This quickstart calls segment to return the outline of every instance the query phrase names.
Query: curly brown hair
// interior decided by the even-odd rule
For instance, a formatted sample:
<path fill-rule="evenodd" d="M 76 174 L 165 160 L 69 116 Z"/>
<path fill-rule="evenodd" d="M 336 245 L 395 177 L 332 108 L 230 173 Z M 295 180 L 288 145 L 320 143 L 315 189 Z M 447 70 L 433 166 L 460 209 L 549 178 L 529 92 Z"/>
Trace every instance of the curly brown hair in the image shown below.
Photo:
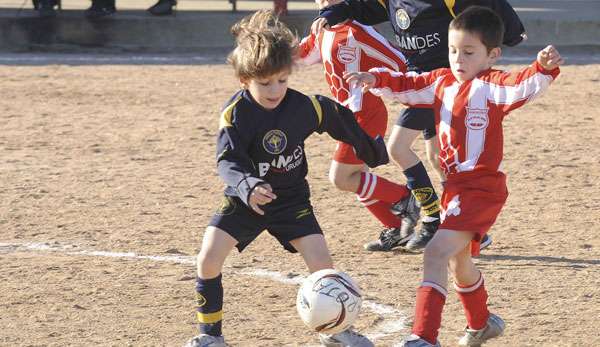
<path fill-rule="evenodd" d="M 236 47 L 229 55 L 227 61 L 233 66 L 236 76 L 241 79 L 248 79 L 268 77 L 285 70 L 291 70 L 293 63 L 293 57 L 297 54 L 298 44 L 298 37 L 270 10 L 260 10 L 251 15 L 244 18 L 231 27 L 231 33 L 236 37 Z"/>

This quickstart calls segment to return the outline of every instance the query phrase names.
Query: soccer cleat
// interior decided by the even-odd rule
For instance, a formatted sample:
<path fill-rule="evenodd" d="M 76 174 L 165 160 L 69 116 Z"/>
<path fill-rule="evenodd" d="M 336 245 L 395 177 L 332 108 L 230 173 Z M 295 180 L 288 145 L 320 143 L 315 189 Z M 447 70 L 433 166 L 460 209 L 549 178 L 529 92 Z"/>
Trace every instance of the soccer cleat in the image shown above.
<path fill-rule="evenodd" d="M 420 205 L 416 199 L 413 194 L 409 194 L 408 196 L 394 204 L 391 208 L 392 213 L 403 218 L 403 223 L 412 224 L 413 230 L 419 220 L 420 214 Z"/>
<path fill-rule="evenodd" d="M 147 11 L 153 15 L 160 16 L 165 15 L 169 15 L 173 14 L 173 10 L 177 5 L 177 1 L 175 0 L 159 0 L 157 3 L 150 7 Z"/>
<path fill-rule="evenodd" d="M 319 338 L 322 346 L 329 347 L 373 347 L 374 345 L 368 338 L 361 334 L 353 330 L 353 328 L 351 327 L 337 334 L 329 335 L 323 334 L 319 334 Z"/>
<path fill-rule="evenodd" d="M 406 243 L 405 248 L 410 251 L 415 252 L 420 252 L 425 248 L 427 244 L 433 237 L 438 228 L 439 224 L 439 220 L 435 220 L 437 221 L 426 223 L 422 223 L 421 229 L 418 233 L 414 233 L 410 240 Z"/>
<path fill-rule="evenodd" d="M 435 345 L 430 344 L 430 343 L 416 335 L 412 334 L 406 338 L 404 342 L 403 347 L 441 347 L 441 346 L 439 342 L 437 340 Z"/>
<path fill-rule="evenodd" d="M 390 251 L 394 248 L 405 245 L 407 241 L 411 238 L 412 234 L 411 233 L 405 234 L 405 232 L 409 232 L 411 230 L 405 230 L 401 227 L 402 228 L 387 228 L 382 231 L 378 239 L 367 243 L 364 246 L 365 250 L 370 251 L 382 251 L 380 252 Z"/>
<path fill-rule="evenodd" d="M 86 17 L 91 19 L 95 19 L 111 15 L 116 12 L 115 0 L 92 0 L 92 4 L 88 9 L 84 11 Z"/>
<path fill-rule="evenodd" d="M 226 347 L 225 341 L 223 336 L 214 336 L 205 334 L 201 334 L 194 337 L 187 342 L 183 347 Z"/>
<path fill-rule="evenodd" d="M 486 233 L 481 240 L 480 243 L 480 251 L 486 248 L 492 244 L 492 239 Z"/>
<path fill-rule="evenodd" d="M 477 347 L 481 346 L 484 342 L 488 340 L 502 335 L 505 329 L 505 322 L 501 318 L 491 313 L 487 321 L 486 327 L 480 330 L 474 330 L 467 327 L 465 330 L 465 334 L 459 341 L 459 346 L 466 346 Z"/>

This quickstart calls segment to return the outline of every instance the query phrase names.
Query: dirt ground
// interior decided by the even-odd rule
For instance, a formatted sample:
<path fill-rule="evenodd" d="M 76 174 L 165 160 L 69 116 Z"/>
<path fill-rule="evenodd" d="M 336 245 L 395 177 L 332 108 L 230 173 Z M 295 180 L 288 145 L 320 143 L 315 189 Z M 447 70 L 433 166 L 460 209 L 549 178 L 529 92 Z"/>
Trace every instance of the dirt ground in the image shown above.
<path fill-rule="evenodd" d="M 239 86 L 226 65 L 166 66 L 50 66 L 0 66 L 1 89 L 0 122 L 0 346 L 179 346 L 196 333 L 194 302 L 194 267 L 190 261 L 197 252 L 204 227 L 219 204 L 223 185 L 215 171 L 215 137 L 220 107 Z M 562 75 L 544 96 L 514 113 L 506 119 L 504 171 L 508 174 L 510 197 L 491 234 L 495 243 L 476 261 L 484 272 L 492 310 L 507 320 L 506 334 L 488 346 L 600 346 L 600 240 L 598 236 L 600 209 L 600 90 L 600 65 L 564 66 Z M 327 173 L 334 142 L 325 135 L 314 135 L 307 143 L 313 202 L 338 268 L 350 273 L 361 285 L 367 300 L 395 312 L 396 316 L 366 307 L 355 326 L 375 337 L 377 346 L 396 345 L 409 330 L 416 288 L 420 281 L 422 256 L 397 252 L 369 254 L 361 246 L 378 235 L 380 227 L 357 203 L 353 194 L 339 193 L 328 183 Z M 268 235 L 263 235 L 243 253 L 232 253 L 224 270 L 224 335 L 231 346 L 302 346 L 318 344 L 316 335 L 306 330 L 295 312 L 296 285 L 251 274 L 266 270 L 292 280 L 308 274 L 299 256 L 287 253 Z M 465 324 L 460 304 L 451 289 L 447 302 L 440 338 L 444 346 L 455 346 Z M 294 73 L 290 86 L 305 92 L 329 95 L 319 66 Z M 375 170 L 382 176 L 405 182 L 399 169 L 390 165 Z M 402 106 L 388 102 L 392 123 Z M 423 155 L 423 144 L 419 139 L 414 150 Z M 160 261 L 181 255 L 182 262 Z"/>

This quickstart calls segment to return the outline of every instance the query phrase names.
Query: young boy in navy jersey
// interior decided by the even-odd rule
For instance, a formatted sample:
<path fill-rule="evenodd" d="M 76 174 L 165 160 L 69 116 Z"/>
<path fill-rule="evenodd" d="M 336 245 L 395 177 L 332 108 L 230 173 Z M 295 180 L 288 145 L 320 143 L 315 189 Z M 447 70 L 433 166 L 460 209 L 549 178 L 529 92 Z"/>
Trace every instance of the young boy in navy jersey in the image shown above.
<path fill-rule="evenodd" d="M 241 21 L 232 28 L 238 44 L 228 58 L 243 87 L 226 105 L 221 115 L 217 147 L 217 165 L 219 174 L 226 184 L 224 204 L 211 220 L 205 232 L 197 261 L 197 312 L 200 334 L 189 341 L 187 347 L 221 347 L 226 345 L 221 331 L 222 319 L 223 291 L 221 270 L 227 256 L 234 247 L 241 251 L 265 229 L 278 240 L 287 251 L 300 253 L 311 272 L 334 267 L 320 226 L 315 217 L 310 200 L 309 186 L 306 180 L 308 168 L 304 150 L 304 140 L 314 132 L 326 132 L 335 139 L 351 144 L 359 158 L 372 167 L 389 162 L 385 146 L 380 136 L 374 140 L 361 129 L 350 110 L 323 96 L 308 96 L 286 87 L 297 48 L 297 39 L 285 25 L 278 21 L 271 11 L 259 11 Z M 322 345 L 329 346 L 369 347 L 374 345 L 365 337 L 349 329 L 334 335 L 319 334 Z"/>
<path fill-rule="evenodd" d="M 501 16 L 505 26 L 504 44 L 510 46 L 518 44 L 524 37 L 524 28 L 517 14 L 506 0 L 381 0 L 347 0 L 322 9 L 319 18 L 313 24 L 313 33 L 326 26 L 332 26 L 349 18 L 367 25 L 372 25 L 389 21 L 395 34 L 398 46 L 407 59 L 408 70 L 412 72 L 426 72 L 438 68 L 449 66 L 447 52 L 448 25 L 455 16 L 471 5 L 481 5 L 492 9 Z M 421 131 L 425 140 L 428 158 L 433 167 L 437 169 L 437 144 L 433 113 L 430 109 L 409 107 L 400 114 L 392 131 L 388 143 L 388 149 L 391 157 L 404 171 L 407 181 L 407 185 L 420 205 L 423 215 L 421 229 L 406 243 L 405 248 L 412 251 L 421 251 L 433 236 L 439 225 L 439 200 L 424 166 L 410 147 Z M 391 235 L 382 235 L 381 238 L 392 239 L 402 242 L 402 236 L 390 230 Z M 481 244 L 482 248 L 492 242 L 486 237 Z M 443 172 L 437 171 L 444 182 Z"/>
<path fill-rule="evenodd" d="M 441 201 L 442 211 L 440 229 L 428 244 L 424 253 L 423 281 L 417 291 L 415 314 L 412 333 L 405 342 L 405 347 L 423 347 L 440 346 L 437 337 L 447 293 L 448 271 L 452 274 L 458 296 L 463 305 L 467 323 L 465 334 L 458 343 L 463 346 L 480 346 L 488 340 L 502 334 L 506 325 L 500 317 L 488 311 L 487 300 L 488 296 L 482 275 L 470 257 L 479 253 L 479 243 L 494 223 L 508 196 L 506 177 L 500 170 L 503 154 L 503 119 L 513 110 L 538 97 L 558 75 L 563 60 L 554 46 L 549 46 L 538 53 L 536 61 L 530 66 L 517 72 L 508 72 L 492 69 L 493 65 L 500 56 L 504 29 L 501 17 L 486 7 L 474 6 L 465 10 L 450 23 L 448 38 L 450 68 L 442 68 L 418 75 L 409 75 L 377 68 L 367 73 L 352 73 L 346 76 L 348 81 L 380 95 L 390 96 L 407 105 L 434 109 L 440 148 L 439 161 L 447 177 Z"/>

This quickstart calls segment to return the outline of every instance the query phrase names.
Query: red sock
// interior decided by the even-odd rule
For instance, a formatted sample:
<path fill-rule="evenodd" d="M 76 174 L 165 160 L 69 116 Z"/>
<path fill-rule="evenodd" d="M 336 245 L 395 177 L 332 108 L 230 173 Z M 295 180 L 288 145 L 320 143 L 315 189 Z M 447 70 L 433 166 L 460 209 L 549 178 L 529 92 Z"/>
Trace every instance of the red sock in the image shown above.
<path fill-rule="evenodd" d="M 459 298 L 463 305 L 467 321 L 468 327 L 471 329 L 478 330 L 482 329 L 486 326 L 489 315 L 487 304 L 488 295 L 484 285 L 482 274 L 479 279 L 475 284 L 465 286 L 455 283 L 455 288 Z"/>
<path fill-rule="evenodd" d="M 438 332 L 441 325 L 442 313 L 446 298 L 447 292 L 443 287 L 431 282 L 423 282 L 417 291 L 415 314 L 412 333 L 418 336 L 433 345 L 436 344 Z"/>
<path fill-rule="evenodd" d="M 377 200 L 393 204 L 399 201 L 408 195 L 409 191 L 406 186 L 397 184 L 369 172 L 362 172 L 360 183 L 356 193 L 361 200 Z"/>
<path fill-rule="evenodd" d="M 398 228 L 401 226 L 401 220 L 398 216 L 394 215 L 391 211 L 391 204 L 382 201 L 374 200 L 361 200 L 359 197 L 359 200 L 375 217 L 377 219 L 387 228 L 391 227 Z"/>

